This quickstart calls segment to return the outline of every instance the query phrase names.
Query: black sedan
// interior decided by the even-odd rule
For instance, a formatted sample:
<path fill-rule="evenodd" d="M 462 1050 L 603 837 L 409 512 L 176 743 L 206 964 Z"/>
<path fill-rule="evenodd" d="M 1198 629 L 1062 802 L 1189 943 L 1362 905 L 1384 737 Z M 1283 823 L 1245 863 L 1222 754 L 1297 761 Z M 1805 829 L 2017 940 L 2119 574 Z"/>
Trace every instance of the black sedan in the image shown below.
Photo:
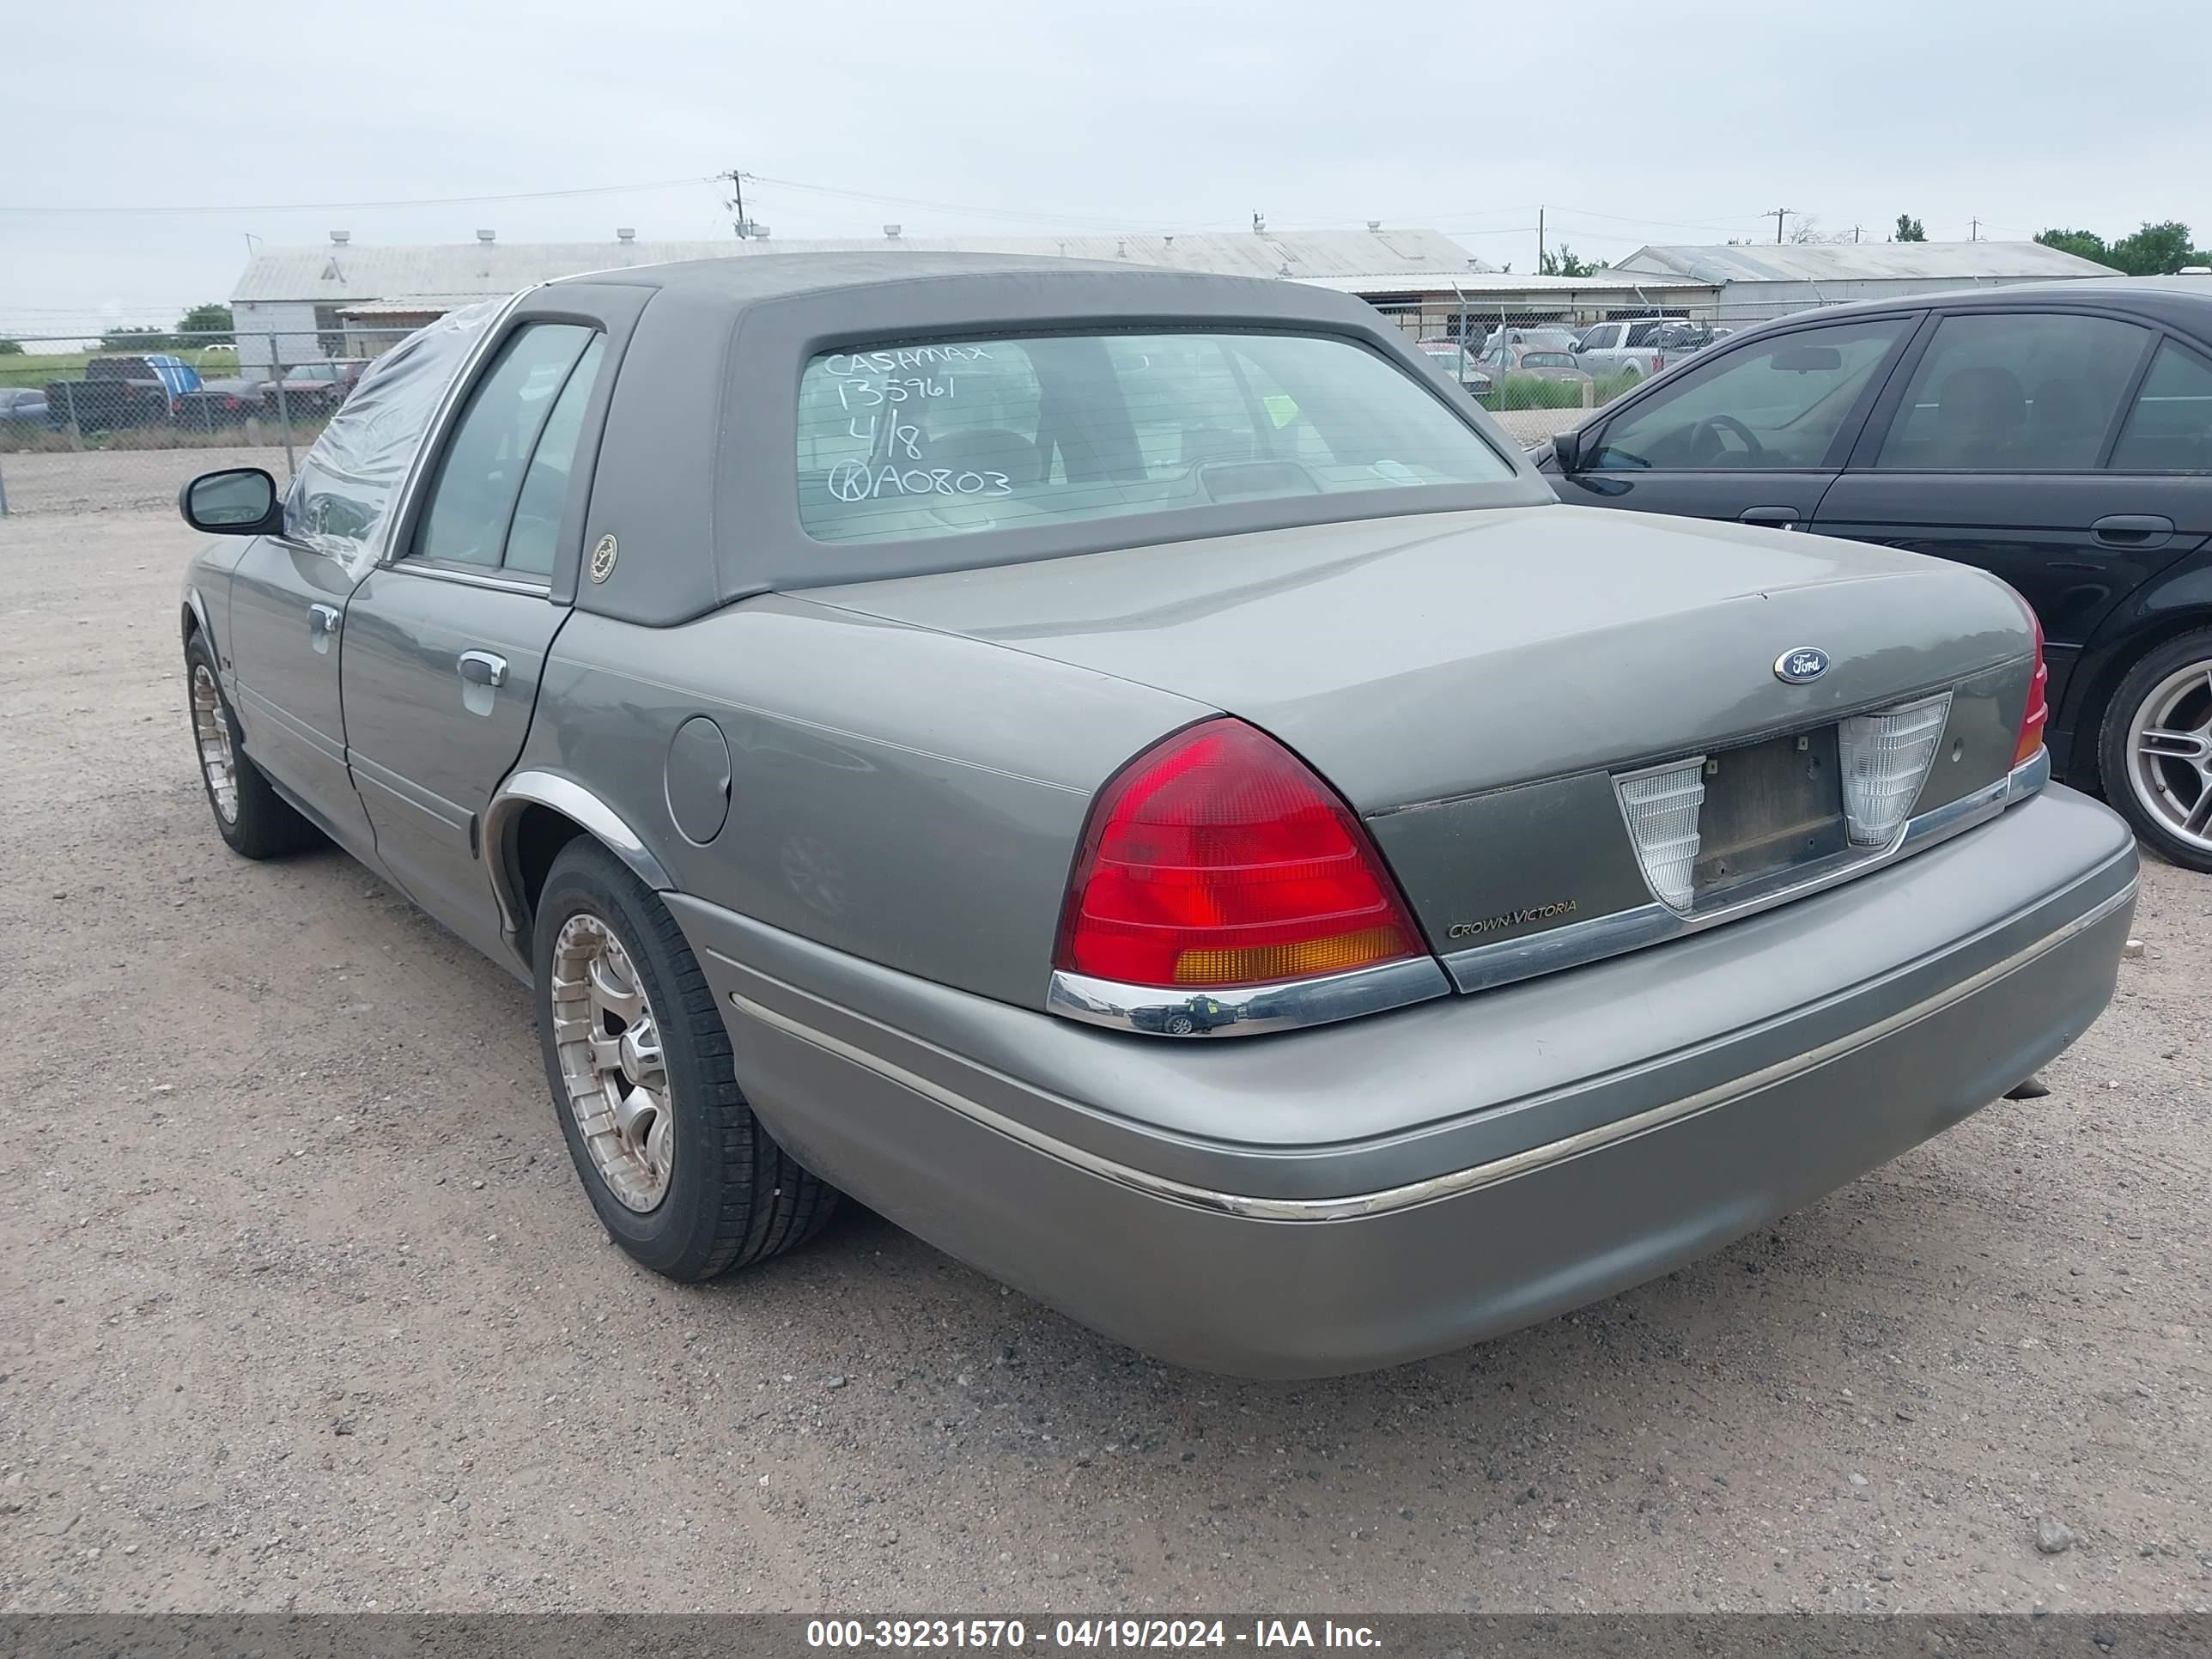
<path fill-rule="evenodd" d="M 2212 279 L 2183 276 L 1990 289 L 1808 312 L 1727 341 L 1614 403 L 1537 455 L 1562 501 L 1808 531 L 1935 554 L 1993 571 L 2029 599 L 2048 637 L 2052 758 L 2062 776 L 2100 788 L 2153 846 L 2179 864 L 2212 872 Z"/>

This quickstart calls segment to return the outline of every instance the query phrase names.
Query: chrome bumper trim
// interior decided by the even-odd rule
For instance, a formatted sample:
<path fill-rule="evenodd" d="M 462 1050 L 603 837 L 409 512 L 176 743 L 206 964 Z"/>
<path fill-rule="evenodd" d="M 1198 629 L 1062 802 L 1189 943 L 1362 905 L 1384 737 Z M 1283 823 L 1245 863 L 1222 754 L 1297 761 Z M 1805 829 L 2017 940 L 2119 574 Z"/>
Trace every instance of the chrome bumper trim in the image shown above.
<path fill-rule="evenodd" d="M 1320 978 L 1217 990 L 1195 988 L 1184 991 L 1130 985 L 1057 971 L 1049 981 L 1046 1008 L 1051 1012 L 1114 1030 L 1177 1037 L 1238 1036 L 1305 1027 L 1392 1009 L 1448 994 L 1452 988 L 1437 959 L 1424 955 Z"/>
<path fill-rule="evenodd" d="M 1860 1030 L 1723 1084 L 1568 1137 L 1467 1169 L 1377 1191 L 1326 1199 L 1285 1199 L 1242 1195 L 1211 1190 L 1119 1163 L 1043 1133 L 896 1064 L 732 991 L 730 1002 L 744 1015 L 830 1054 L 851 1061 L 1045 1155 L 1146 1194 L 1243 1218 L 1292 1223 L 1334 1222 L 1385 1214 L 1468 1194 L 1579 1158 L 1712 1110 L 1801 1075 L 1947 1009 L 2099 924 L 2134 901 L 2139 884 L 2133 881 L 2048 934 L 1936 994 Z M 1536 1106 L 1599 1080 L 1586 1079 L 1516 1105 Z M 2091 881 L 2111 866 L 2109 861 L 2080 878 Z"/>
<path fill-rule="evenodd" d="M 1559 927 L 1524 939 L 1500 941 L 1445 955 L 1442 960 L 1458 991 L 1470 993 L 1603 959 L 1720 925 L 1839 884 L 1984 823 L 2040 790 L 2050 780 L 2051 764 L 2046 749 L 1990 786 L 1909 820 L 1894 840 L 1885 847 L 1850 851 L 1734 890 L 1723 902 L 1681 913 L 1659 902 Z"/>

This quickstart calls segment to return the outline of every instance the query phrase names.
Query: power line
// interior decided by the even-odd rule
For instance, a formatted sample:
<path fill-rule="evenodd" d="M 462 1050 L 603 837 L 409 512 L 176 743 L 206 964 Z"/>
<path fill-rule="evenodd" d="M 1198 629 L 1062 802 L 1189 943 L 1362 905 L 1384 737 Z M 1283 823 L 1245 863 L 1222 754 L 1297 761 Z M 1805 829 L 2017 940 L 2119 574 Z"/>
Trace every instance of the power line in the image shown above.
<path fill-rule="evenodd" d="M 682 179 L 552 190 L 435 198 L 313 203 L 133 206 L 69 206 L 0 205 L 0 214 L 134 216 L 137 216 L 363 210 L 454 205 L 613 194 L 695 186 L 715 180 L 697 175 Z"/>

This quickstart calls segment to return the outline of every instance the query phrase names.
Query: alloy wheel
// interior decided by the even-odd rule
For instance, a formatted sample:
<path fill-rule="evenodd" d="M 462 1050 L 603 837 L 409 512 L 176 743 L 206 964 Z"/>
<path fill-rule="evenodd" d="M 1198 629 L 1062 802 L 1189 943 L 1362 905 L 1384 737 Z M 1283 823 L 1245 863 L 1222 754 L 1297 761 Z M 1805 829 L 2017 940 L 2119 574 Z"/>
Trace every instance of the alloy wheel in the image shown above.
<path fill-rule="evenodd" d="M 608 923 L 592 913 L 580 911 L 565 921 L 554 944 L 550 1017 L 568 1102 L 594 1167 L 617 1200 L 633 1212 L 650 1212 L 666 1197 L 672 1170 L 675 1129 L 668 1073 L 657 1021 L 632 956 Z"/>
<path fill-rule="evenodd" d="M 237 762 L 228 719 L 213 673 L 204 663 L 193 663 L 191 681 L 191 710 L 195 738 L 207 786 L 217 814 L 226 824 L 236 824 L 239 814 Z"/>
<path fill-rule="evenodd" d="M 2160 681 L 2137 704 L 2128 731 L 2129 784 L 2138 803 L 2183 842 L 2212 854 L 2212 662 L 2201 661 L 2180 667 Z"/>

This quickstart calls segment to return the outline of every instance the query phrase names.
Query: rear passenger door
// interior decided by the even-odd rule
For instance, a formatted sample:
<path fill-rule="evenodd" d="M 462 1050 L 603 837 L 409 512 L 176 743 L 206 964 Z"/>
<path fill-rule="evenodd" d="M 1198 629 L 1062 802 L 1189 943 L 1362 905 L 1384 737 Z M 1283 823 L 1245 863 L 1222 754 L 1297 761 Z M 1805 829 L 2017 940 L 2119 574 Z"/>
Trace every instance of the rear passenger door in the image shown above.
<path fill-rule="evenodd" d="M 2048 306 L 1999 310 L 1982 307 L 1940 314 L 1868 423 L 1845 471 L 1822 501 L 1814 526 L 1822 532 L 1900 547 L 1973 564 L 2004 578 L 2033 604 L 2046 632 L 2055 706 L 2074 660 L 2100 621 L 2133 590 L 2204 538 L 2202 477 L 2154 470 L 2174 447 L 2162 421 L 2168 399 L 2156 400 L 2130 426 L 2154 362 L 2179 386 L 2196 357 L 2180 346 L 2161 346 L 2160 330 L 2137 318 Z"/>
<path fill-rule="evenodd" d="M 386 868 L 423 908 L 480 948 L 497 951 L 501 923 L 481 842 L 481 816 L 526 738 L 544 662 L 572 599 L 592 459 L 611 379 L 610 321 L 558 289 L 520 307 L 432 452 L 424 488 L 398 531 L 392 557 L 370 572 L 348 608 L 343 690 L 349 759 Z"/>
<path fill-rule="evenodd" d="M 1789 330 L 1715 353 L 1667 381 L 1629 399 L 1589 427 L 1577 471 L 1553 483 L 1561 501 L 1729 520 L 1789 530 L 1808 525 L 1839 471 L 1870 405 L 1917 319 L 1901 313 Z"/>

